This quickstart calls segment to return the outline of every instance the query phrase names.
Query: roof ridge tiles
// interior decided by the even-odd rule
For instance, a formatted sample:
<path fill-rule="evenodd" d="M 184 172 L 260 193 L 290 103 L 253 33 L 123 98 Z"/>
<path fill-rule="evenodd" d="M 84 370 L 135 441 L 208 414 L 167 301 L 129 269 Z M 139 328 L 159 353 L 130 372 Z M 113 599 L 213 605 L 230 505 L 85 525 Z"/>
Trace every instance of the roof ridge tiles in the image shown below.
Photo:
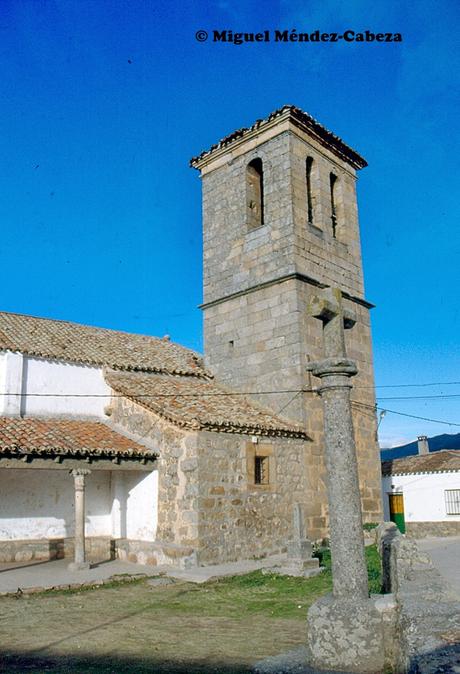
<path fill-rule="evenodd" d="M 96 366 L 108 366 L 118 370 L 156 372 L 202 377 L 212 377 L 211 373 L 204 368 L 201 355 L 183 346 L 165 339 L 138 333 L 130 333 L 114 329 L 88 325 L 60 319 L 44 318 L 8 312 L 0 312 L 0 350 L 18 352 L 37 357 Z"/>
<path fill-rule="evenodd" d="M 296 106 L 292 105 L 284 105 L 271 112 L 266 118 L 258 119 L 249 127 L 243 127 L 234 131 L 221 139 L 221 140 L 191 159 L 189 164 L 194 168 L 198 168 L 201 161 L 210 156 L 218 150 L 224 149 L 239 139 L 269 124 L 275 119 L 288 112 L 293 121 L 306 128 L 324 145 L 341 158 L 349 163 L 356 169 L 360 169 L 367 166 L 366 160 L 348 145 L 338 136 L 329 130 L 308 113 Z"/>

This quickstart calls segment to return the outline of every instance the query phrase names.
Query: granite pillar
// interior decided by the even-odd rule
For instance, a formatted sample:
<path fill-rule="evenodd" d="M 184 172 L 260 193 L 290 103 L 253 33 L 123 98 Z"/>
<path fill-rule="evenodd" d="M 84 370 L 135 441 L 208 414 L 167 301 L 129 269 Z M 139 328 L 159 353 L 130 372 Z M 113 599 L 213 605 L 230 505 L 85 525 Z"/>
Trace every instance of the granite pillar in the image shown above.
<path fill-rule="evenodd" d="M 384 662 L 383 633 L 382 619 L 373 602 L 369 599 L 367 573 L 365 559 L 359 484 L 350 396 L 351 378 L 358 373 L 356 363 L 346 357 L 344 330 L 353 327 L 355 321 L 352 313 L 343 308 L 340 288 L 328 288 L 312 300 L 310 307 L 311 314 L 322 321 L 325 359 L 308 364 L 308 369 L 322 381 L 318 390 L 323 403 L 325 443 L 326 483 L 328 496 L 333 583 L 333 593 L 318 600 L 309 609 L 307 621 L 308 625 L 307 645 L 311 664 L 320 669 L 337 669 L 362 673 L 380 671 Z"/>
<path fill-rule="evenodd" d="M 90 566 L 86 560 L 85 551 L 85 478 L 92 472 L 87 469 L 73 469 L 70 474 L 74 477 L 75 499 L 75 525 L 74 548 L 74 561 L 68 565 L 69 570 L 76 571 L 88 569 Z"/>

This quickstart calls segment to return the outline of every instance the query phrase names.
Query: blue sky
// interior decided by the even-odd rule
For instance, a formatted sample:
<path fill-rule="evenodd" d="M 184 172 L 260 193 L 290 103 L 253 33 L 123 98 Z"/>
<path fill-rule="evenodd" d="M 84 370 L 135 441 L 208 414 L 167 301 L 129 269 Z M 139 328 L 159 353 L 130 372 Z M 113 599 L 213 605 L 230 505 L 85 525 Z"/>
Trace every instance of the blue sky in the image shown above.
<path fill-rule="evenodd" d="M 198 175 L 188 167 L 188 159 L 238 127 L 247 125 L 287 102 L 305 109 L 367 158 L 370 166 L 359 174 L 359 202 L 367 298 L 377 306 L 372 315 L 377 386 L 460 381 L 459 335 L 458 128 L 460 56 L 456 31 L 460 18 L 460 4 L 455 1 L 356 1 L 178 2 L 127 0 L 2 0 L 0 7 L 1 101 L 0 215 L 2 226 L 2 309 L 157 335 L 170 334 L 173 340 L 201 350 L 201 191 Z M 401 32 L 403 43 L 338 44 L 270 43 L 234 45 L 196 42 L 196 30 L 256 31 L 296 28 L 298 32 L 360 30 Z M 460 397 L 379 401 L 382 407 L 414 415 L 460 423 Z M 380 425 L 382 444 L 393 444 L 426 433 L 459 432 L 460 427 L 436 424 L 388 413 Z M 377 388 L 380 397 L 460 394 L 460 384 L 414 388 Z"/>

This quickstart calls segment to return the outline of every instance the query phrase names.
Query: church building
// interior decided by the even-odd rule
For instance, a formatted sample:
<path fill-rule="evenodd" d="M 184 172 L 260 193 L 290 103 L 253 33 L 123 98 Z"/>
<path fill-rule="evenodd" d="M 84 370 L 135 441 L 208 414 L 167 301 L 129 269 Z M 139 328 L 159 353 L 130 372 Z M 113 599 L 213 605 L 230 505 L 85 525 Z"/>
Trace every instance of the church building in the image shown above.
<path fill-rule="evenodd" d="M 322 405 L 316 390 L 320 382 L 307 370 L 308 362 L 323 357 L 321 325 L 306 309 L 317 289 L 336 287 L 341 289 L 343 305 L 357 316 L 354 328 L 346 331 L 347 356 L 357 361 L 359 372 L 353 381 L 352 400 L 364 522 L 381 520 L 380 466 L 376 434 L 369 310 L 364 294 L 355 185 L 357 170 L 367 166 L 364 159 L 305 112 L 286 105 L 252 126 L 236 131 L 190 161 L 201 174 L 203 191 L 204 319 L 204 358 L 168 340 L 16 314 L 0 313 L 0 561 L 45 559 L 72 554 L 78 531 L 83 531 L 89 559 L 113 556 L 149 564 L 204 565 L 283 552 L 291 535 L 293 504 L 301 504 L 309 539 L 318 540 L 328 536 Z"/>

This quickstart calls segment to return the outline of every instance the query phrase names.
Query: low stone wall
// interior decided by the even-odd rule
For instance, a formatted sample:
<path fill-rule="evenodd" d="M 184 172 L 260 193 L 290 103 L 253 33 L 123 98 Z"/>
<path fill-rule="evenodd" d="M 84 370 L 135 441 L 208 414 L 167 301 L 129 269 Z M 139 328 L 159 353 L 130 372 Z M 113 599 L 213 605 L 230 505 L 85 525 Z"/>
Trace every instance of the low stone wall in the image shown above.
<path fill-rule="evenodd" d="M 55 559 L 72 558 L 74 554 L 74 542 L 73 538 L 59 538 L 55 539 L 20 540 L 8 541 L 0 541 L 0 562 L 13 562 L 46 561 Z M 86 540 L 86 552 L 89 561 L 94 562 L 103 561 L 115 558 L 115 550 L 114 541 L 109 537 L 88 537 Z"/>
<path fill-rule="evenodd" d="M 442 577 L 434 567 L 429 556 L 420 552 L 415 541 L 401 535 L 395 524 L 386 522 L 378 526 L 377 539 L 381 552 L 383 564 L 384 590 L 392 592 L 396 603 L 396 621 L 394 658 L 393 669 L 397 672 L 412 674 L 418 673 L 431 674 L 443 671 L 455 671 L 451 669 L 442 669 L 446 664 L 450 665 L 456 658 L 460 658 L 460 644 L 453 645 L 452 638 L 458 637 L 460 630 L 460 602 L 457 594 Z"/>
<path fill-rule="evenodd" d="M 197 556 L 195 551 L 192 547 L 157 541 L 153 542 L 136 540 L 116 539 L 109 537 L 87 537 L 86 542 L 86 555 L 89 562 L 99 562 L 117 558 L 126 561 L 153 566 L 160 565 L 168 565 L 183 568 L 190 568 L 197 565 Z M 72 559 L 74 555 L 74 538 L 61 538 L 56 539 L 19 540 L 13 541 L 0 541 L 0 563 L 17 562 L 35 562 L 66 558 Z"/>
<path fill-rule="evenodd" d="M 194 548 L 156 541 L 154 542 L 134 540 L 119 539 L 115 541 L 117 557 L 121 560 L 126 561 L 153 566 L 160 565 L 167 565 L 176 566 L 180 568 L 190 568 L 197 565 L 196 553 Z"/>
<path fill-rule="evenodd" d="M 406 522 L 406 535 L 410 538 L 422 538 L 434 536 L 437 537 L 460 536 L 460 520 L 458 521 L 424 522 Z"/>

